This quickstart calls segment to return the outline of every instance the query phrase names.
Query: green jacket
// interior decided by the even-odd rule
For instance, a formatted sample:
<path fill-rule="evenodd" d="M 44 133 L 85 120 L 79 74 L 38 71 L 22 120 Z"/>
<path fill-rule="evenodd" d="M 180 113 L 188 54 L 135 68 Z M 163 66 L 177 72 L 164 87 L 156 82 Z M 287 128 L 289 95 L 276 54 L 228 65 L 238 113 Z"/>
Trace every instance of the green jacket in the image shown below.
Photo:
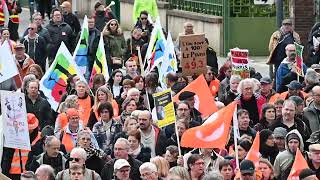
<path fill-rule="evenodd" d="M 148 12 L 153 19 L 157 18 L 159 16 L 158 9 L 157 5 L 156 0 L 135 0 L 134 3 L 133 12 L 133 16 L 132 16 L 134 24 L 135 23 L 137 22 L 137 18 L 140 16 L 140 12 L 145 10 L 146 11 Z"/>

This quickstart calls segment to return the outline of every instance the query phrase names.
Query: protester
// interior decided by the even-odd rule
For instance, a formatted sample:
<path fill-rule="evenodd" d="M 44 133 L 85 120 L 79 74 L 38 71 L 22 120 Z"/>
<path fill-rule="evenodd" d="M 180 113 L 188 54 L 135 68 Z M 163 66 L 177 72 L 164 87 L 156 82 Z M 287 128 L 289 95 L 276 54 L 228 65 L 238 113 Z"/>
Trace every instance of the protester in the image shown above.
<path fill-rule="evenodd" d="M 279 152 L 279 151 L 274 141 L 274 138 L 273 133 L 271 130 L 267 129 L 262 129 L 264 130 L 260 131 L 260 149 L 261 157 L 267 159 L 273 164 L 275 159 Z"/>
<path fill-rule="evenodd" d="M 315 173 L 315 172 L 308 168 L 306 169 L 304 169 L 300 172 L 299 177 L 300 180 L 317 180 L 318 178 Z"/>
<path fill-rule="evenodd" d="M 275 75 L 278 74 L 277 71 L 280 64 L 286 56 L 286 46 L 289 44 L 293 44 L 294 42 L 299 43 L 300 43 L 300 39 L 299 34 L 294 31 L 292 25 L 292 20 L 288 19 L 284 19 L 282 22 L 282 25 L 279 30 L 275 31 L 272 35 L 270 39 L 269 45 L 269 49 L 270 55 L 268 60 L 267 63 L 274 64 L 275 68 L 275 70 L 270 72 L 270 77 L 275 77 L 272 72 L 275 72 Z M 276 81 L 276 83 L 280 83 L 278 82 Z"/>
<path fill-rule="evenodd" d="M 320 120 L 318 114 L 318 110 L 320 106 L 320 86 L 316 86 L 312 88 L 311 95 L 313 97 L 313 101 L 312 102 L 309 106 L 304 109 L 303 114 L 303 119 L 306 124 L 310 129 L 312 133 L 318 131 L 320 127 L 320 124 L 317 122 L 320 122 Z"/>
<path fill-rule="evenodd" d="M 10 39 L 14 41 L 20 40 L 19 39 L 19 35 L 18 30 L 20 21 L 19 19 L 19 15 L 22 11 L 22 9 L 20 5 L 20 2 L 16 0 L 10 0 L 6 1 L 7 5 L 7 9 L 9 13 L 9 22 L 8 26 L 10 33 Z"/>
<path fill-rule="evenodd" d="M 140 14 L 139 19 L 137 19 L 135 26 L 137 28 L 141 29 L 142 32 L 141 35 L 142 38 L 145 43 L 148 42 L 149 42 L 152 30 L 153 30 L 153 26 L 149 20 L 148 21 L 149 13 L 148 11 L 141 11 Z"/>
<path fill-rule="evenodd" d="M 173 167 L 169 170 L 168 179 L 173 180 L 191 180 L 190 174 L 189 174 L 187 169 L 183 167 L 179 166 L 174 166 L 176 167 Z"/>
<path fill-rule="evenodd" d="M 159 177 L 159 178 L 163 178 L 163 179 L 167 178 L 170 166 L 169 167 L 169 163 L 164 157 L 158 156 L 152 158 L 151 157 L 150 162 L 156 165 L 157 169 L 157 173 Z"/>
<path fill-rule="evenodd" d="M 78 35 L 81 29 L 80 23 L 78 18 L 74 13 L 73 15 L 72 10 L 71 3 L 67 1 L 65 1 L 59 6 L 62 8 L 63 18 L 64 22 L 68 24 L 72 29 L 72 31 L 74 35 Z"/>
<path fill-rule="evenodd" d="M 228 160 L 224 160 L 220 162 L 219 165 L 219 170 L 220 172 L 223 176 L 224 180 L 232 180 L 232 178 L 234 175 L 231 162 Z"/>
<path fill-rule="evenodd" d="M 261 87 L 261 95 L 265 97 L 267 101 L 268 102 L 272 96 L 276 93 L 272 88 L 272 80 L 268 77 L 264 77 L 260 79 Z"/>
<path fill-rule="evenodd" d="M 91 109 L 94 104 L 94 98 L 89 93 L 87 82 L 86 82 L 82 80 L 78 80 L 75 84 L 76 95 L 78 96 L 79 110 L 80 112 L 81 110 L 80 116 L 84 126 L 87 126 L 89 120 Z"/>
<path fill-rule="evenodd" d="M 136 130 L 130 130 L 132 131 L 128 131 L 128 138 L 127 138 L 129 142 L 130 147 L 129 151 L 129 155 L 130 155 L 134 158 L 142 162 L 147 162 L 150 160 L 151 156 L 151 149 L 147 147 L 144 147 L 142 143 L 141 145 L 141 135 L 140 131 Z"/>
<path fill-rule="evenodd" d="M 260 131 L 264 129 L 268 129 L 269 127 L 275 123 L 276 123 L 276 109 L 274 105 L 270 104 L 264 104 L 262 107 L 262 117 L 259 123 L 254 126 L 254 128 L 256 131 Z"/>
<path fill-rule="evenodd" d="M 27 70 L 27 73 L 25 74 L 34 74 L 39 81 L 41 80 L 44 74 L 44 73 L 40 65 L 36 64 L 32 64 L 32 66 L 31 64 Z"/>
<path fill-rule="evenodd" d="M 273 130 L 273 132 L 274 140 L 277 147 L 280 153 L 281 152 L 285 150 L 285 138 L 287 134 L 287 130 L 285 128 L 281 127 L 278 127 Z"/>
<path fill-rule="evenodd" d="M 105 49 L 107 57 L 108 66 L 110 66 L 112 70 L 118 69 L 122 67 L 125 53 L 126 45 L 123 33 L 121 29 L 120 25 L 116 19 L 111 19 L 105 26 L 102 31 L 104 39 Z"/>
<path fill-rule="evenodd" d="M 273 173 L 273 167 L 271 163 L 266 159 L 262 158 L 259 160 L 259 164 L 258 167 L 262 174 L 262 180 L 275 180 Z"/>
<path fill-rule="evenodd" d="M 319 169 L 320 165 L 320 160 L 319 156 L 320 152 L 320 144 L 311 144 L 313 145 L 309 145 L 309 149 L 310 155 L 309 154 L 310 161 L 309 159 L 308 164 L 309 168 L 315 172 L 315 174 L 317 177 L 318 178 L 320 177 L 320 173 L 318 169 Z"/>
<path fill-rule="evenodd" d="M 122 88 L 122 85 L 123 75 L 122 71 L 118 70 L 114 70 L 111 75 L 111 77 L 109 81 L 109 83 L 110 89 L 113 95 L 114 100 L 119 98 L 121 94 L 120 92 Z"/>
<path fill-rule="evenodd" d="M 38 27 L 36 23 L 30 23 L 28 29 L 28 34 L 22 38 L 20 42 L 24 45 L 25 49 L 25 53 L 29 55 L 30 58 L 34 60 L 34 62 L 40 66 L 43 72 L 45 72 L 46 68 L 47 48 L 46 42 L 44 38 L 41 36 L 37 34 Z"/>
<path fill-rule="evenodd" d="M 38 180 L 55 180 L 55 177 L 54 170 L 50 165 L 44 164 L 42 165 L 36 170 L 35 175 L 37 176 Z"/>
<path fill-rule="evenodd" d="M 249 160 L 243 160 L 240 164 L 240 170 L 241 178 L 239 179 L 246 180 L 257 179 L 257 176 L 255 172 L 255 166 L 253 162 Z"/>
<path fill-rule="evenodd" d="M 49 65 L 51 65 L 60 46 L 61 42 L 65 42 L 64 43 L 70 52 L 74 52 L 73 51 L 76 45 L 75 40 L 75 35 L 73 32 L 71 27 L 65 22 L 63 22 L 62 15 L 61 11 L 58 9 L 53 9 L 51 13 L 52 18 L 49 23 L 46 27 L 48 30 L 50 37 L 51 40 L 48 45 L 48 49 L 51 49 L 48 53 L 48 61 Z"/>
<path fill-rule="evenodd" d="M 114 179 L 121 180 L 129 180 L 130 178 L 129 179 L 129 174 L 131 169 L 131 165 L 124 159 L 119 159 L 115 161 L 114 166 L 114 173 L 116 178 Z"/>
<path fill-rule="evenodd" d="M 294 163 L 294 158 L 297 150 L 303 151 L 304 149 L 304 144 L 303 139 L 300 133 L 295 129 L 294 129 L 287 134 L 285 140 L 286 146 L 286 150 L 279 153 L 276 158 L 274 164 L 274 174 L 275 178 L 280 179 L 286 179 L 289 175 L 291 168 L 293 161 Z"/>
<path fill-rule="evenodd" d="M 188 170 L 191 177 L 191 179 L 193 179 L 200 180 L 203 175 L 204 175 L 205 167 L 205 163 L 202 157 L 198 154 L 193 154 L 188 158 L 187 162 Z"/>
<path fill-rule="evenodd" d="M 115 16 L 112 11 L 111 8 L 105 8 L 103 4 L 99 2 L 95 2 L 97 3 L 94 5 L 95 15 L 94 13 L 95 27 L 101 32 L 102 32 L 104 27 L 105 27 L 106 23 L 110 21 L 111 19 L 115 19 Z"/>
<path fill-rule="evenodd" d="M 226 91 L 223 90 L 219 90 L 219 101 L 220 101 L 226 105 L 230 104 L 238 95 L 237 89 L 239 84 L 241 80 L 241 77 L 238 75 L 232 75 L 230 78 L 230 83 L 226 89 Z M 221 89 L 222 83 L 220 85 L 220 89 Z"/>

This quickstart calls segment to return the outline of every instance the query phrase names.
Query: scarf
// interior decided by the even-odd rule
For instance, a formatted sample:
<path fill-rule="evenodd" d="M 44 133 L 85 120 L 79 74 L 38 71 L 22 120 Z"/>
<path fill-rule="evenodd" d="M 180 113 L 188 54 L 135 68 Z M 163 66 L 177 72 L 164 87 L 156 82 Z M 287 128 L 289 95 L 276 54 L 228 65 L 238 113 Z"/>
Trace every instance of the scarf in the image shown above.
<path fill-rule="evenodd" d="M 140 154 L 141 150 L 141 145 L 139 144 L 138 148 L 134 150 L 129 149 L 131 150 L 129 150 L 129 155 L 130 155 L 134 158 L 135 158 Z"/>
<path fill-rule="evenodd" d="M 102 150 L 94 148 L 93 145 L 89 145 L 91 146 L 88 148 L 84 148 L 85 152 L 86 150 L 87 155 L 87 159 L 89 159 L 91 157 L 96 156 L 102 159 L 107 155 L 102 151 Z"/>

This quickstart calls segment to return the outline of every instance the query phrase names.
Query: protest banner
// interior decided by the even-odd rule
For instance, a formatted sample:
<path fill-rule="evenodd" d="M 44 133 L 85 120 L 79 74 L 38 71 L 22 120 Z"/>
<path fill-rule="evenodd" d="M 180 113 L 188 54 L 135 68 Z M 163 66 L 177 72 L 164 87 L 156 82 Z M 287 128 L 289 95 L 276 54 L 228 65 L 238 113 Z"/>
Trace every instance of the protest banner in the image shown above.
<path fill-rule="evenodd" d="M 27 120 L 27 114 L 25 102 L 25 98 L 24 94 L 19 92 L 5 91 L 0 91 L 1 99 L 1 105 L 3 125 L 4 142 L 3 146 L 10 148 L 27 150 L 31 150 L 29 135 L 28 125 Z"/>
<path fill-rule="evenodd" d="M 0 83 L 13 77 L 18 74 L 19 74 L 16 64 L 10 49 L 10 44 L 9 46 L 8 41 L 5 41 L 3 45 L 0 48 L 0 55 L 1 53 L 0 60 Z"/>
<path fill-rule="evenodd" d="M 183 75 L 190 76 L 196 75 L 205 74 L 207 70 L 206 65 L 207 67 L 207 56 L 206 52 L 207 48 L 207 44 L 205 41 L 205 35 L 203 34 L 198 34 L 194 35 L 183 35 L 179 37 L 181 52 L 181 63 L 182 71 Z"/>
<path fill-rule="evenodd" d="M 235 75 L 240 75 L 241 79 L 250 78 L 249 57 L 249 51 L 246 49 L 240 49 L 236 48 L 230 50 L 231 54 L 232 66 L 232 74 Z"/>
<path fill-rule="evenodd" d="M 158 121 L 158 127 L 162 128 L 175 122 L 175 115 L 174 106 L 171 95 L 171 90 L 170 89 L 157 93 L 153 94 L 154 99 L 155 107 L 156 112 Z"/>

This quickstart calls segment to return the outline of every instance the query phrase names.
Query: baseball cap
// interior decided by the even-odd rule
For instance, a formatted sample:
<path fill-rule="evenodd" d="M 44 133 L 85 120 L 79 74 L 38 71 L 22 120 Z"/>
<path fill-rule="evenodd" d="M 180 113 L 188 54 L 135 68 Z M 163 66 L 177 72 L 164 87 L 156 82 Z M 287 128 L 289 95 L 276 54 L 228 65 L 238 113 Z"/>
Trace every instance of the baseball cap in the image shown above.
<path fill-rule="evenodd" d="M 272 83 L 272 79 L 271 81 L 270 77 L 264 77 L 260 79 L 260 83 L 263 84 L 271 84 Z"/>
<path fill-rule="evenodd" d="M 182 101 L 192 97 L 194 97 L 195 93 L 193 92 L 187 91 L 185 91 L 181 93 L 178 98 L 179 98 L 180 101 Z"/>
<path fill-rule="evenodd" d="M 15 47 L 15 49 L 21 49 L 21 48 L 25 49 L 25 48 L 24 44 L 20 43 L 17 43 Z"/>
<path fill-rule="evenodd" d="M 114 166 L 114 171 L 121 169 L 123 167 L 131 167 L 131 166 L 128 162 L 127 160 L 123 159 L 119 159 L 115 161 Z"/>
<path fill-rule="evenodd" d="M 292 20 L 290 19 L 284 19 L 282 22 L 283 25 L 292 25 Z"/>
<path fill-rule="evenodd" d="M 248 174 L 248 173 L 253 175 L 255 170 L 255 167 L 253 162 L 249 160 L 243 160 L 240 164 L 240 170 L 241 174 Z"/>
<path fill-rule="evenodd" d="M 290 84 L 286 85 L 289 89 L 298 90 L 298 89 L 302 89 L 303 87 L 303 85 L 299 82 L 296 80 L 292 81 L 291 80 Z"/>

